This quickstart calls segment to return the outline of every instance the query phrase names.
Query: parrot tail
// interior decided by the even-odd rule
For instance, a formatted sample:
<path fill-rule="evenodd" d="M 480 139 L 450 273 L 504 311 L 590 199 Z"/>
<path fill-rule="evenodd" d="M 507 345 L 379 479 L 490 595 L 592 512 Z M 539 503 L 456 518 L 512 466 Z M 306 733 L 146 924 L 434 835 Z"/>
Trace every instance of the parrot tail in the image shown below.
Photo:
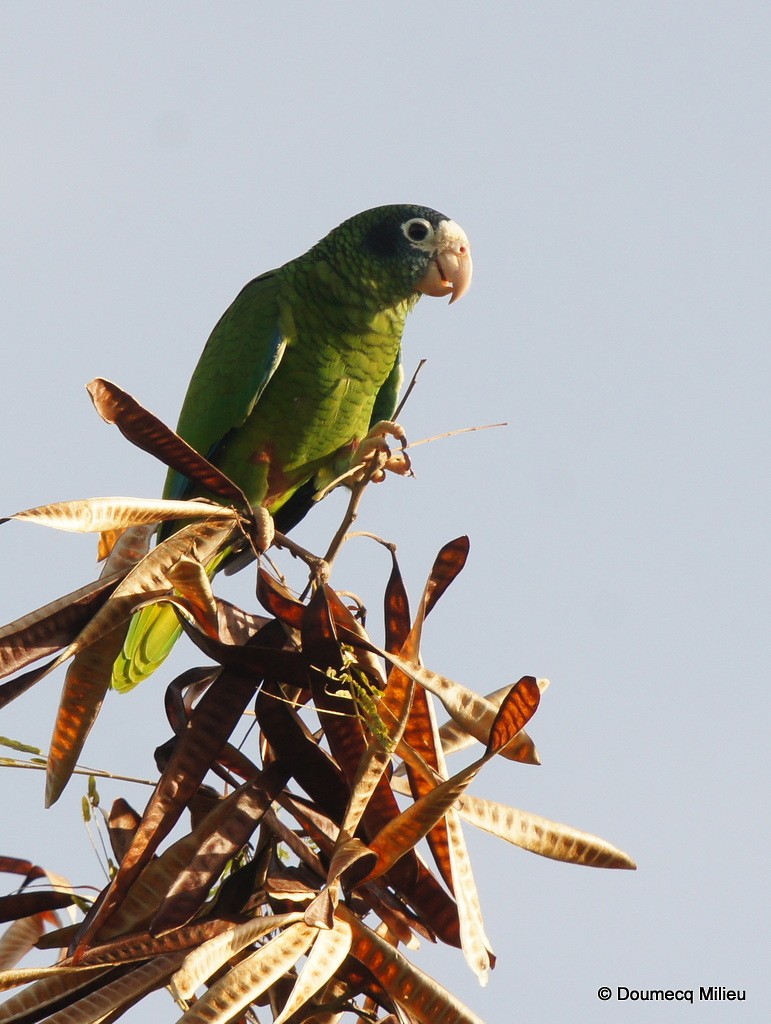
<path fill-rule="evenodd" d="M 132 617 L 122 649 L 113 663 L 112 678 L 112 687 L 119 692 L 127 692 L 152 674 L 162 663 L 170 652 L 183 629 L 172 605 L 161 603 L 144 608 Z"/>

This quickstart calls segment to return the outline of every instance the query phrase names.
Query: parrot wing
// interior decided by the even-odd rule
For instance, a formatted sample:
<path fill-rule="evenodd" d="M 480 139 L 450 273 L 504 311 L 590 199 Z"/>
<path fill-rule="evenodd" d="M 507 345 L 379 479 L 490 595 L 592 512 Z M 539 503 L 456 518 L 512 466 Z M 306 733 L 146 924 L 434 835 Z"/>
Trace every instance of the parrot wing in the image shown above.
<path fill-rule="evenodd" d="M 277 368 L 294 328 L 288 306 L 279 300 L 279 271 L 272 271 L 254 279 L 244 287 L 213 329 L 192 377 L 180 415 L 177 432 L 190 445 L 216 463 L 218 453 L 227 443 L 227 438 L 245 422 Z M 130 689 L 157 668 L 167 655 L 182 630 L 176 614 L 169 605 L 154 605 L 139 612 L 132 619 L 123 645 L 113 664 L 112 686 L 120 692 Z M 192 496 L 196 487 L 188 478 L 174 470 L 169 470 L 163 496 L 180 501 Z M 164 523 L 159 531 L 160 541 L 174 529 L 174 523 Z"/>
<path fill-rule="evenodd" d="M 370 429 L 382 420 L 391 420 L 396 410 L 400 391 L 404 376 L 400 352 L 392 370 L 377 393 L 369 425 Z"/>
<path fill-rule="evenodd" d="M 289 339 L 295 333 L 289 305 L 279 302 L 278 271 L 271 271 L 256 278 L 244 287 L 213 329 L 192 377 L 180 415 L 177 431 L 190 445 L 216 463 L 218 450 L 224 445 L 229 434 L 243 425 L 278 367 Z M 180 501 L 192 495 L 193 486 L 186 477 L 173 470 L 168 474 L 163 496 Z"/>

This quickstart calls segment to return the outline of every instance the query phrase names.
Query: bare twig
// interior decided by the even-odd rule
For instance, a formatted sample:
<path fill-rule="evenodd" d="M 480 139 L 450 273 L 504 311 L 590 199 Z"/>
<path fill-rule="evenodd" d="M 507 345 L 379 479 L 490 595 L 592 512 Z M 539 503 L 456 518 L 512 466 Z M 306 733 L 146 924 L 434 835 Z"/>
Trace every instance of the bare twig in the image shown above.
<path fill-rule="evenodd" d="M 393 415 L 393 419 L 397 421 L 410 395 L 416 384 L 419 373 L 427 361 L 426 358 L 421 358 L 416 369 L 404 394 Z"/>
<path fill-rule="evenodd" d="M 75 767 L 72 773 L 76 775 L 91 776 L 105 779 L 139 784 L 154 787 L 158 782 L 114 773 L 104 770 Z M 33 761 L 26 762 L 19 759 L 0 757 L 0 767 L 7 767 L 45 771 L 47 766 L 45 762 L 38 763 Z"/>
<path fill-rule="evenodd" d="M 412 448 L 450 437 L 471 432 L 508 426 L 508 422 L 502 422 L 490 424 L 480 425 L 448 431 L 440 434 L 418 440 L 407 444 L 406 448 Z"/>
<path fill-rule="evenodd" d="M 356 611 L 352 613 L 360 622 L 364 623 L 366 619 L 367 609 L 361 597 L 353 592 L 346 590 L 337 590 L 338 597 L 346 598 L 355 605 Z M 347 534 L 345 538 L 346 542 L 353 535 Z"/>
<path fill-rule="evenodd" d="M 330 567 L 326 558 L 321 558 L 301 546 L 280 532 L 276 531 L 273 542 L 274 546 L 288 550 L 293 556 L 298 558 L 308 566 L 311 572 L 311 581 L 326 581 L 329 577 Z"/>
<path fill-rule="evenodd" d="M 358 510 L 365 488 L 375 474 L 380 468 L 376 459 L 372 459 L 364 468 L 364 477 L 352 487 L 350 500 L 342 521 L 331 542 L 325 555 L 324 560 L 330 568 L 344 543 L 349 529 L 358 516 Z M 361 471 L 361 465 L 356 469 Z"/>
<path fill-rule="evenodd" d="M 326 567 L 327 579 L 334 561 L 347 538 L 349 528 L 358 516 L 358 509 L 366 486 L 380 467 L 377 460 L 373 459 L 367 464 L 360 464 L 352 468 L 345 476 L 360 475 L 363 469 L 364 475 L 352 485 L 350 499 L 341 523 L 332 539 L 325 555 L 321 562 Z M 300 600 L 305 600 L 314 582 L 311 578 L 300 596 Z"/>
<path fill-rule="evenodd" d="M 347 540 L 361 537 L 370 539 L 387 548 L 392 554 L 396 553 L 397 547 L 395 543 L 387 540 L 369 531 L 354 531 L 347 534 L 345 539 Z"/>

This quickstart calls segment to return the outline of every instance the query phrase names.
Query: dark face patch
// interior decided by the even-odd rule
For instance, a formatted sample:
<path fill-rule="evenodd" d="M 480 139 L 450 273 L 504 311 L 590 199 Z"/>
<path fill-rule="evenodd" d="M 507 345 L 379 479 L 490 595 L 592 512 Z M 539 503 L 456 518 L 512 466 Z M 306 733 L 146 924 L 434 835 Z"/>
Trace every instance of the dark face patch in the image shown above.
<path fill-rule="evenodd" d="M 374 223 L 365 238 L 365 246 L 374 257 L 389 259 L 395 258 L 406 251 L 405 239 L 400 228 L 401 220 L 397 218 L 384 218 Z"/>
<path fill-rule="evenodd" d="M 402 225 L 408 221 L 419 218 L 426 220 L 436 229 L 440 221 L 449 219 L 436 211 L 424 207 L 404 205 L 400 206 L 384 207 L 372 212 L 374 219 L 364 239 L 365 248 L 375 257 L 386 259 L 411 256 L 415 251 L 402 230 Z"/>

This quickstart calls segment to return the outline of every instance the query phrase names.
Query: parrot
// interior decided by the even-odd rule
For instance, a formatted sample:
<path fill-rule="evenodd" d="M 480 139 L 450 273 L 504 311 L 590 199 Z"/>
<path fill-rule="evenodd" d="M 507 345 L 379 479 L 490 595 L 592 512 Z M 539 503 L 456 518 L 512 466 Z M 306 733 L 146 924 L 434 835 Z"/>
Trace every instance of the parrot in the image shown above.
<path fill-rule="evenodd" d="M 361 445 L 394 416 L 402 380 L 401 340 L 407 316 L 422 295 L 459 299 L 469 288 L 472 274 L 471 246 L 463 229 L 449 217 L 421 205 L 395 204 L 371 208 L 346 220 L 300 256 L 249 281 L 217 322 L 194 370 L 179 417 L 177 434 L 240 486 L 252 507 L 262 506 L 285 534 L 312 508 L 322 486 L 356 464 Z M 125 692 L 150 675 L 164 660 L 182 630 L 172 606 L 157 603 L 135 613 L 112 668 L 112 687 Z M 190 480 L 170 468 L 162 496 L 178 501 L 202 495 Z M 182 523 L 163 524 L 158 539 L 171 535 Z M 220 567 L 206 566 L 210 576 Z"/>

